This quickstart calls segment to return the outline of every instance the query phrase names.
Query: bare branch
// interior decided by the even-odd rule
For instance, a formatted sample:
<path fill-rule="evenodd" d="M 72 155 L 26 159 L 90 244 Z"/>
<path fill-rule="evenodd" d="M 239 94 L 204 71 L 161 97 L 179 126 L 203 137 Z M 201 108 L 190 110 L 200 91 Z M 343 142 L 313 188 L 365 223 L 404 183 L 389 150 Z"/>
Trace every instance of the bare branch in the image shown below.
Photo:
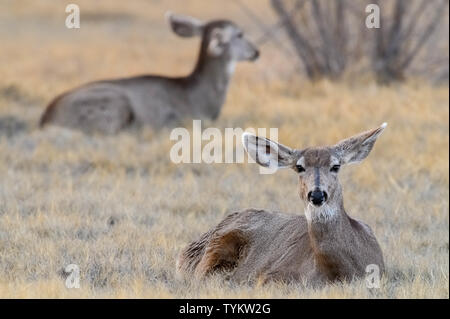
<path fill-rule="evenodd" d="M 406 57 L 401 64 L 402 69 L 406 69 L 418 53 L 426 43 L 438 25 L 445 13 L 444 7 L 448 4 L 446 0 L 442 0 L 439 7 L 435 11 L 434 15 L 430 20 L 430 22 L 420 37 L 415 46 Z"/>
<path fill-rule="evenodd" d="M 313 49 L 310 44 L 299 31 L 293 23 L 288 12 L 285 7 L 281 0 L 271 0 L 271 4 L 275 11 L 285 23 L 284 23 L 287 34 L 291 41 L 298 55 L 302 60 L 304 64 L 307 74 L 309 78 L 316 78 L 321 72 L 317 68 L 316 57 Z"/>

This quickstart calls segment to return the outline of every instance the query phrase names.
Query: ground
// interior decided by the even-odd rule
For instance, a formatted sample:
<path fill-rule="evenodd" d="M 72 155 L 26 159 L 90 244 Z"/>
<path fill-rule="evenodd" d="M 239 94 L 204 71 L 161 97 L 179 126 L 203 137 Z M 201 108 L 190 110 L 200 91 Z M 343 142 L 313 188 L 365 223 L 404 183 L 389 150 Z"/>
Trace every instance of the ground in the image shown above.
<path fill-rule="evenodd" d="M 320 290 L 302 289 L 294 284 L 234 285 L 216 277 L 203 282 L 178 279 L 175 275 L 175 259 L 181 248 L 217 223 L 229 212 L 252 207 L 268 209 L 302 215 L 303 206 L 297 194 L 297 181 L 295 172 L 284 170 L 272 175 L 261 175 L 256 164 L 173 164 L 169 157 L 170 147 L 169 130 L 154 132 L 150 129 L 122 133 L 117 136 L 89 136 L 59 128 L 38 129 L 38 119 L 50 99 L 62 91 L 91 80 L 145 73 L 186 74 L 192 67 L 199 41 L 180 39 L 173 35 L 165 24 L 164 13 L 167 9 L 204 18 L 226 15 L 245 27 L 254 39 L 258 32 L 238 6 L 229 1 L 217 12 L 217 3 L 200 1 L 147 1 L 107 2 L 77 1 L 82 11 L 82 26 L 79 31 L 64 28 L 64 1 L 24 1 L 0 2 L 0 59 L 3 63 L 0 69 L 0 298 L 55 297 L 231 298 L 449 298 L 449 86 L 433 86 L 420 79 L 381 88 L 366 77 L 338 82 L 321 81 L 313 84 L 287 74 L 290 68 L 283 56 L 269 44 L 261 48 L 262 58 L 255 64 L 245 63 L 238 66 L 226 104 L 218 121 L 203 123 L 203 127 L 217 127 L 223 132 L 226 127 L 275 127 L 279 129 L 279 142 L 298 148 L 334 143 L 341 139 L 386 122 L 390 124 L 364 163 L 343 168 L 341 174 L 346 209 L 351 216 L 364 221 L 372 227 L 383 250 L 387 271 L 379 289 L 367 289 L 364 281 L 332 285 Z M 81 277 L 79 289 L 66 289 L 64 268 L 70 264 L 78 264 Z M 273 19 L 269 7 L 260 5 L 257 13 Z"/>

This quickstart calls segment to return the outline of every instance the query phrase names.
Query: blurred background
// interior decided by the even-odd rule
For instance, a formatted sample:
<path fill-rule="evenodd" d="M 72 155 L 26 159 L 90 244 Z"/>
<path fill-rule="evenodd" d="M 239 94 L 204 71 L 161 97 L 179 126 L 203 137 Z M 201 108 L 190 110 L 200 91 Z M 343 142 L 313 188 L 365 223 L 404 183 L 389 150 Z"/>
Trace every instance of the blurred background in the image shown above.
<path fill-rule="evenodd" d="M 254 78 L 265 81 L 298 77 L 313 80 L 324 78 L 338 80 L 350 75 L 354 78 L 371 77 L 384 84 L 405 80 L 412 77 L 425 79 L 438 84 L 448 82 L 448 22 L 448 0 L 422 0 L 353 1 L 339 0 L 334 1 L 290 0 L 234 0 L 219 4 L 214 1 L 189 0 L 185 1 L 168 0 L 162 1 L 129 0 L 126 4 L 115 1 L 94 3 L 84 0 L 75 2 L 81 7 L 82 29 L 68 29 L 63 26 L 67 15 L 64 11 L 68 1 L 54 1 L 2 0 L 0 17 L 2 46 L 1 58 L 4 63 L 4 78 L 11 82 L 26 81 L 25 72 L 42 72 L 49 75 L 42 84 L 43 93 L 55 94 L 51 90 L 62 77 L 68 86 L 110 75 L 124 76 L 146 72 L 180 75 L 190 71 L 196 57 L 199 40 L 179 40 L 170 31 L 164 17 L 165 12 L 170 10 L 208 20 L 216 18 L 228 18 L 242 26 L 264 53 L 256 67 L 250 67 Z M 377 29 L 367 29 L 365 22 L 368 15 L 365 10 L 369 3 L 379 4 L 382 28 Z M 31 61 L 25 63 L 23 58 L 33 54 Z M 127 67 L 117 61 L 127 61 Z"/>
<path fill-rule="evenodd" d="M 179 39 L 169 29 L 164 14 L 169 10 L 193 16 L 206 21 L 217 18 L 226 18 L 235 21 L 260 48 L 263 53 L 257 65 L 241 64 L 238 80 L 268 83 L 298 81 L 318 81 L 324 79 L 335 81 L 373 81 L 385 85 L 416 79 L 434 85 L 448 85 L 449 45 L 448 0 L 413 0 L 359 1 L 265 0 L 234 0 L 224 3 L 197 0 L 177 1 L 129 0 L 126 4 L 115 1 L 94 3 L 84 0 L 75 2 L 81 7 L 81 29 L 69 29 L 65 27 L 67 1 L 55 1 L 1 0 L 0 27 L 2 74 L 0 81 L 0 96 L 14 102 L 23 99 L 44 104 L 60 92 L 86 82 L 106 78 L 151 73 L 170 75 L 184 75 L 191 71 L 195 62 L 200 39 Z M 380 29 L 366 27 L 366 6 L 372 2 L 380 7 Z M 36 118 L 41 109 L 27 110 L 31 118 Z M 1 130 L 6 131 L 6 122 L 1 120 Z"/>
<path fill-rule="evenodd" d="M 251 297 L 449 298 L 449 206 L 449 106 L 448 74 L 449 54 L 449 2 L 445 0 L 339 0 L 331 1 L 309 0 L 130 0 L 124 1 L 0 0 L 0 297 Z M 177 281 L 174 272 L 176 255 L 181 248 L 218 222 L 230 211 L 255 207 L 301 215 L 303 208 L 297 194 L 297 176 L 286 170 L 270 176 L 259 175 L 256 165 L 243 164 L 223 165 L 175 165 L 169 161 L 169 131 L 124 132 L 116 136 L 92 136 L 56 127 L 40 130 L 37 123 L 48 102 L 59 93 L 90 81 L 143 74 L 186 75 L 193 69 L 201 39 L 182 39 L 172 33 L 164 17 L 168 10 L 206 20 L 225 17 L 237 23 L 262 52 L 256 63 L 241 63 L 237 66 L 222 113 L 216 122 L 205 122 L 203 127 L 275 127 L 279 129 L 279 142 L 296 148 L 334 143 L 341 139 L 387 122 L 389 126 L 366 161 L 358 167 L 344 168 L 341 174 L 346 207 L 350 215 L 372 226 L 383 250 L 387 266 L 387 275 L 380 291 L 368 291 L 363 282 L 332 286 L 320 291 L 303 291 L 295 286 L 235 287 L 214 279 L 205 283 Z M 83 289 L 71 290 L 64 287 L 64 267 L 72 263 L 80 265 Z M 366 29 L 366 5 L 370 3 L 377 3 L 381 10 L 381 29 Z M 81 29 L 67 29 L 65 8 L 70 2 L 79 5 L 81 12 Z"/>

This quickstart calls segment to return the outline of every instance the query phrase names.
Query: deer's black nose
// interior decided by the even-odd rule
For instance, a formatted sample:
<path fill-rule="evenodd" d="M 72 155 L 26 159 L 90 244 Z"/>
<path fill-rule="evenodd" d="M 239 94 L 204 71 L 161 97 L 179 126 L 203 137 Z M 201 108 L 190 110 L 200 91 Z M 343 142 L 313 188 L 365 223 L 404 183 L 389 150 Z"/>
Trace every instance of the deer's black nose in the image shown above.
<path fill-rule="evenodd" d="M 308 199 L 312 204 L 316 206 L 320 206 L 326 201 L 328 196 L 326 192 L 319 190 L 321 189 L 316 189 L 311 192 L 308 193 Z"/>

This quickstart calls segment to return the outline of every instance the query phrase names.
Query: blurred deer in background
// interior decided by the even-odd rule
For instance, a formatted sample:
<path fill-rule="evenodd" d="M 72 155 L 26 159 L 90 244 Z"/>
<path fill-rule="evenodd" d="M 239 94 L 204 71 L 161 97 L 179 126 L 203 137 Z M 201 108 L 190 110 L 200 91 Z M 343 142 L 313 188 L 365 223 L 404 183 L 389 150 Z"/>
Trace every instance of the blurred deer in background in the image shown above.
<path fill-rule="evenodd" d="M 202 38 L 199 56 L 193 72 L 185 77 L 168 77 L 149 75 L 120 79 L 99 81 L 90 83 L 60 95 L 50 103 L 41 118 L 40 125 L 52 124 L 81 130 L 87 133 L 99 132 L 106 134 L 113 134 L 133 124 L 150 126 L 156 129 L 166 126 L 175 126 L 185 119 L 217 119 L 225 100 L 229 84 L 236 62 L 245 60 L 253 61 L 258 58 L 259 52 L 251 42 L 245 38 L 241 29 L 231 21 L 217 20 L 205 23 L 191 17 L 176 15 L 168 13 L 167 17 L 174 32 L 181 37 L 191 37 L 198 36 Z"/>
<path fill-rule="evenodd" d="M 261 166 L 273 168 L 291 168 L 298 173 L 299 181 L 299 194 L 306 206 L 304 216 L 284 214 L 254 209 L 231 213 L 215 227 L 187 246 L 181 253 L 177 261 L 177 269 L 179 273 L 193 273 L 198 279 L 216 271 L 227 272 L 230 279 L 240 282 L 244 282 L 255 279 L 265 282 L 270 280 L 281 281 L 297 281 L 315 286 L 334 281 L 345 281 L 364 276 L 368 265 L 377 265 L 381 275 L 384 270 L 382 251 L 370 227 L 364 223 L 350 217 L 344 209 L 342 189 L 338 179 L 338 173 L 342 165 L 360 162 L 367 157 L 386 125 L 386 123 L 377 128 L 344 140 L 333 146 L 308 148 L 296 150 L 267 139 L 244 133 L 243 144 L 250 156 Z"/>

